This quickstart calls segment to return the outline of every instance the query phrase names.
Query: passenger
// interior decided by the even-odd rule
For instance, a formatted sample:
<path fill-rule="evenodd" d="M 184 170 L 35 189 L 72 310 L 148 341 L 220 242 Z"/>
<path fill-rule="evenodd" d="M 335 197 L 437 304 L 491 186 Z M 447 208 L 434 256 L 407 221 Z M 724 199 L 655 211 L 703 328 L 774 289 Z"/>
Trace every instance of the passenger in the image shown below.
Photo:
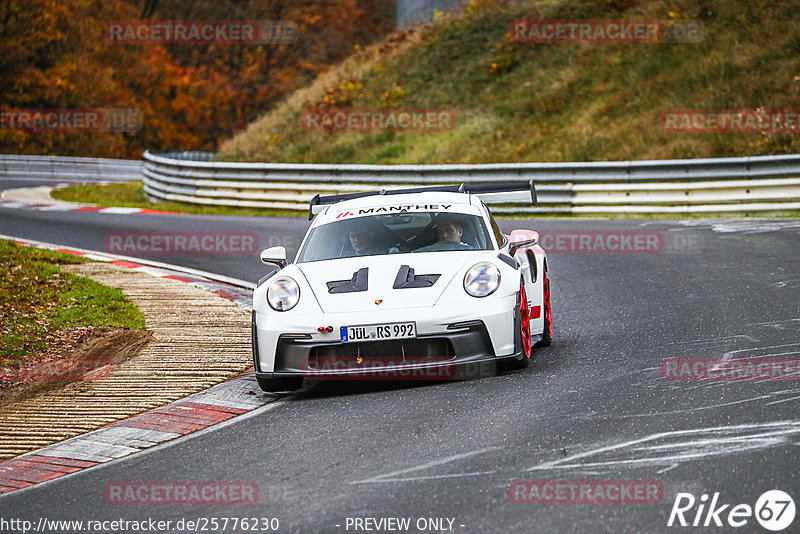
<path fill-rule="evenodd" d="M 362 226 L 353 229 L 349 233 L 349 237 L 350 243 L 356 255 L 360 256 L 371 255 L 378 253 L 377 247 L 375 241 L 374 236 L 368 228 Z"/>

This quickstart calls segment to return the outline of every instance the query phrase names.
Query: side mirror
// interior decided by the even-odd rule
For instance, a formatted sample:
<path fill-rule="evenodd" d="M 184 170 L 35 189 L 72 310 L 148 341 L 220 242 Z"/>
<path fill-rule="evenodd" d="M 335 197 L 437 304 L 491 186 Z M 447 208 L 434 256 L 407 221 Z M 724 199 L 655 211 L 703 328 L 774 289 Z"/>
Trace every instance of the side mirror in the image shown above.
<path fill-rule="evenodd" d="M 512 257 L 521 248 L 533 245 L 538 243 L 539 234 L 537 232 L 529 230 L 513 230 L 509 237 L 509 253 Z"/>
<path fill-rule="evenodd" d="M 276 265 L 280 268 L 287 266 L 286 254 L 286 250 L 284 246 L 276 246 L 261 251 L 260 256 L 261 262 L 267 265 Z"/>

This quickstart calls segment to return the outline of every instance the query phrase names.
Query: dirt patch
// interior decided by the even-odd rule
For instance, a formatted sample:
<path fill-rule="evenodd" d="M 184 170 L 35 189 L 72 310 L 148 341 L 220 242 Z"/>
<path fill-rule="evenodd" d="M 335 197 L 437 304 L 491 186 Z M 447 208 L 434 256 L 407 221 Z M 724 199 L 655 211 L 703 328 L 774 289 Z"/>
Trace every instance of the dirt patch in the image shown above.
<path fill-rule="evenodd" d="M 138 355 L 145 346 L 152 338 L 153 334 L 149 331 L 110 327 L 81 327 L 58 331 L 56 336 L 57 341 L 53 342 L 47 352 L 28 361 L 21 369 L 4 369 L 0 375 L 0 414 L 4 413 L 9 404 L 34 398 L 40 395 L 61 389 L 70 384 L 108 376 L 113 366 L 124 362 Z"/>

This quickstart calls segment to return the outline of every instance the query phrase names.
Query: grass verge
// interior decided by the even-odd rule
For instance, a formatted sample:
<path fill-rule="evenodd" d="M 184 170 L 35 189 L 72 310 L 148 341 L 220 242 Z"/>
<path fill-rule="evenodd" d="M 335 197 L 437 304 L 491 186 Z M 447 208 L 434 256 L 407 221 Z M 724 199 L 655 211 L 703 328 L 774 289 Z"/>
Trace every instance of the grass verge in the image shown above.
<path fill-rule="evenodd" d="M 0 240 L 0 337 L 0 371 L 7 368 L 18 369 L 22 362 L 27 362 L 48 350 L 52 343 L 59 341 L 59 331 L 72 328 L 88 326 L 145 329 L 145 317 L 119 290 L 102 285 L 89 279 L 61 271 L 59 265 L 81 263 L 85 261 L 82 257 L 19 245 L 11 241 Z"/>

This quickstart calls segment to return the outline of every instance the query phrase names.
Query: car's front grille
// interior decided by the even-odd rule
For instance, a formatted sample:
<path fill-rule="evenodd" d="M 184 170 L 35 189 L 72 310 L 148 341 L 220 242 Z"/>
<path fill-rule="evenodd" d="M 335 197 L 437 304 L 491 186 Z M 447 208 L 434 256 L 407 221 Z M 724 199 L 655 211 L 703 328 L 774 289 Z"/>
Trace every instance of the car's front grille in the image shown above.
<path fill-rule="evenodd" d="M 493 357 L 495 353 L 485 326 L 481 324 L 442 335 L 425 336 L 411 339 L 345 343 L 333 342 L 316 342 L 290 335 L 281 335 L 276 348 L 274 369 L 276 373 L 301 373 L 311 372 L 315 375 L 329 373 L 339 374 L 360 373 L 366 370 L 382 370 L 392 368 L 447 368 L 451 364 Z"/>
<path fill-rule="evenodd" d="M 309 356 L 309 367 L 313 368 L 331 361 L 344 361 L 361 359 L 392 365 L 430 363 L 452 360 L 455 354 L 451 341 L 445 338 L 432 338 L 428 339 L 409 339 L 366 342 L 344 343 L 314 346 L 311 350 Z"/>

